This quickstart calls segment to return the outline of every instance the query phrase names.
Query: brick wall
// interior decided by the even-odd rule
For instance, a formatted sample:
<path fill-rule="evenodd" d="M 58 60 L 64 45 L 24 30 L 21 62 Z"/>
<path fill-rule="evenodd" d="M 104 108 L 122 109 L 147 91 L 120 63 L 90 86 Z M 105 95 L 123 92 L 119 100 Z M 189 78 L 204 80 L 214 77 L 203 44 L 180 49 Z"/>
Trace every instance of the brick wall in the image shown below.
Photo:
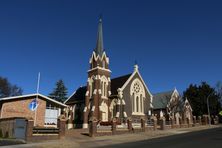
<path fill-rule="evenodd" d="M 28 109 L 30 102 L 35 98 L 33 97 L 31 98 L 26 98 L 14 99 L 10 101 L 3 103 L 2 108 L 2 118 L 18 117 L 33 118 L 34 120 L 35 116 L 35 111 L 32 111 Z M 36 116 L 37 117 L 36 126 L 44 126 L 45 118 L 46 101 L 39 98 L 38 101 L 39 105 L 37 109 Z"/>

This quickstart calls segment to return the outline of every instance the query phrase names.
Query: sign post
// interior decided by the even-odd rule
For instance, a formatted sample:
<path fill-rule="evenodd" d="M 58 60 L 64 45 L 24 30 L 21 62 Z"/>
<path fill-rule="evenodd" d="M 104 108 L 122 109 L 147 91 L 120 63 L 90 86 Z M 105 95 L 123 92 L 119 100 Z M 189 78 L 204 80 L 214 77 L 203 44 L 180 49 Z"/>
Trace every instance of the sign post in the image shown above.
<path fill-rule="evenodd" d="M 36 126 L 37 114 L 38 100 L 39 90 L 40 76 L 40 71 L 38 74 L 37 90 L 37 93 L 35 101 L 37 103 L 33 103 L 36 104 L 35 113 L 34 126 Z"/>

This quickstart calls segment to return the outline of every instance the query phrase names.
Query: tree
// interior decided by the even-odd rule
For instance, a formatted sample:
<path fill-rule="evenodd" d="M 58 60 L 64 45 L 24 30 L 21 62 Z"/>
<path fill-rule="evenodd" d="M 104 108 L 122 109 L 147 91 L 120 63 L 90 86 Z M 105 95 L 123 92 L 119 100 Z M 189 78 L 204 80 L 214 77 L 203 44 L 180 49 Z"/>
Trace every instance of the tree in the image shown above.
<path fill-rule="evenodd" d="M 7 78 L 0 77 L 0 98 L 14 96 L 22 95 L 23 90 L 19 87 L 17 85 L 13 85 L 9 82 Z"/>
<path fill-rule="evenodd" d="M 49 97 L 56 100 L 56 101 L 63 102 L 67 99 L 67 89 L 64 84 L 63 80 L 59 80 L 56 82 L 56 86 L 53 91 L 53 92 L 49 94 Z"/>
<path fill-rule="evenodd" d="M 220 102 L 222 105 L 222 82 L 220 81 L 219 80 L 216 84 L 216 91 L 217 93 L 220 97 Z"/>
<path fill-rule="evenodd" d="M 220 102 L 220 97 L 216 92 L 215 88 L 213 88 L 208 84 L 206 82 L 202 82 L 199 86 L 191 84 L 190 85 L 183 94 L 183 98 L 185 101 L 186 97 L 190 103 L 193 110 L 193 114 L 197 116 L 205 114 L 208 114 L 207 107 L 207 97 L 209 100 L 209 106 L 211 115 L 217 115 L 219 112 L 221 107 Z"/>

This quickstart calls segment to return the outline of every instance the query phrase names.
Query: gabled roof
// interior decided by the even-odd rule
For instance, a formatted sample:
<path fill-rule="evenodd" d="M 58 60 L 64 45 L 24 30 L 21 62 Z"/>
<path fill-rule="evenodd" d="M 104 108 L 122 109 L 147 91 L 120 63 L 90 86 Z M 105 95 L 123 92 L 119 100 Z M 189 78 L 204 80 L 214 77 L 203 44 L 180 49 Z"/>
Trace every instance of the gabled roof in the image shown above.
<path fill-rule="evenodd" d="M 118 95 L 118 91 L 117 93 L 118 88 L 121 88 L 129 78 L 132 74 L 129 74 L 115 78 L 111 79 L 111 95 Z"/>
<path fill-rule="evenodd" d="M 67 104 L 71 104 L 79 101 L 85 101 L 85 96 L 87 89 L 87 87 L 85 86 L 81 87 L 79 87 L 68 99 L 63 103 Z"/>
<path fill-rule="evenodd" d="M 134 72 L 132 73 L 128 79 L 121 88 L 121 90 L 124 90 L 126 86 L 127 86 L 136 74 L 138 74 L 138 75 L 140 78 L 147 91 L 151 98 L 151 104 L 150 105 L 152 108 L 153 96 L 149 90 L 141 75 L 140 74 L 139 70 L 138 69 L 138 65 L 136 65 L 138 64 L 134 65 Z"/>
<path fill-rule="evenodd" d="M 0 102 L 5 101 L 11 101 L 12 100 L 25 98 L 32 97 L 38 97 L 36 96 L 40 97 L 44 98 L 44 99 L 59 105 L 65 107 L 66 107 L 66 105 L 62 103 L 48 97 L 44 95 L 40 94 L 39 94 L 35 93 L 37 94 L 32 94 L 17 96 L 2 98 L 0 98 Z"/>
<path fill-rule="evenodd" d="M 153 105 L 154 109 L 159 109 L 166 108 L 168 103 L 169 103 L 169 102 L 174 91 L 175 90 L 170 90 L 172 91 L 168 91 L 159 93 L 153 95 Z"/>
<path fill-rule="evenodd" d="M 75 103 L 76 102 L 85 101 L 85 96 L 87 89 L 87 87 L 85 86 L 81 87 L 79 87 L 64 103 L 68 105 L 69 104 Z M 122 87 L 129 78 L 131 75 L 132 74 L 129 74 L 115 78 L 111 79 L 111 96 L 119 95 L 118 94 L 117 89 Z"/>

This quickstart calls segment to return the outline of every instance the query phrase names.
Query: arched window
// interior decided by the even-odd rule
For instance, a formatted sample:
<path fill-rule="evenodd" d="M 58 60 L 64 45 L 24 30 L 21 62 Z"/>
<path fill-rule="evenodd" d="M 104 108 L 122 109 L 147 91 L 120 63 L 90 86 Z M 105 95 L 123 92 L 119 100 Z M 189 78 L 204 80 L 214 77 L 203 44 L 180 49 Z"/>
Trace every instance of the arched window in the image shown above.
<path fill-rule="evenodd" d="M 138 78 L 134 80 L 131 85 L 130 90 L 130 95 L 131 95 L 133 99 L 132 100 L 132 114 L 136 114 L 134 115 L 140 114 L 138 115 L 144 114 L 144 104 L 145 92 L 144 87 L 141 81 Z"/>
<path fill-rule="evenodd" d="M 136 100 L 136 112 L 139 112 L 139 97 L 137 95 Z"/>
<path fill-rule="evenodd" d="M 108 89 L 107 91 L 108 83 L 108 81 L 106 77 L 104 76 L 102 76 L 101 79 L 101 91 L 102 95 L 101 93 L 102 97 L 106 97 L 107 99 L 107 93 Z"/>

